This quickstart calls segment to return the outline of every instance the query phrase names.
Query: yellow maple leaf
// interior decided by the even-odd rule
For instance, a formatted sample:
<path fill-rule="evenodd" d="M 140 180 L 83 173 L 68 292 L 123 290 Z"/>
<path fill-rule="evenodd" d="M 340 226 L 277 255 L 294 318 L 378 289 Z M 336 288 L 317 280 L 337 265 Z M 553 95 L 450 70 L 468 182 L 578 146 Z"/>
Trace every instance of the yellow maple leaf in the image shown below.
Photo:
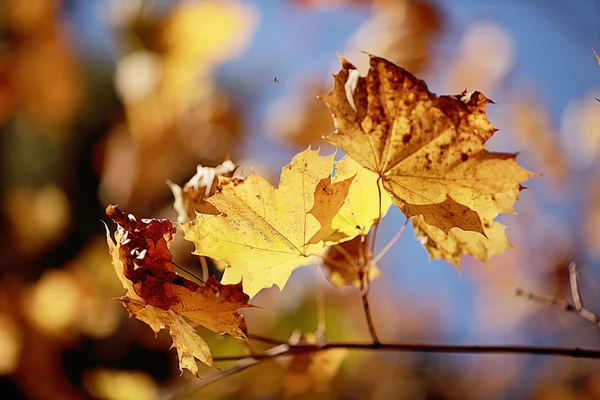
<path fill-rule="evenodd" d="M 458 268 L 462 256 L 468 254 L 473 256 L 487 263 L 492 255 L 502 253 L 503 251 L 512 247 L 505 233 L 505 226 L 495 221 L 488 221 L 484 222 L 484 226 L 489 223 L 485 229 L 487 237 L 485 237 L 476 232 L 466 231 L 459 229 L 453 229 L 447 234 L 438 228 L 424 222 L 420 215 L 412 220 L 414 230 L 416 235 L 428 252 L 431 258 L 442 258 L 452 263 Z"/>
<path fill-rule="evenodd" d="M 286 396 L 293 396 L 311 391 L 319 392 L 327 389 L 330 382 L 336 375 L 342 363 L 347 357 L 348 350 L 343 348 L 335 348 L 316 352 L 293 355 L 290 360 L 282 360 L 290 363 L 282 382 Z M 289 340 L 294 344 L 317 344 L 318 340 L 316 334 L 304 334 L 295 341 Z"/>
<path fill-rule="evenodd" d="M 141 220 L 131 215 L 126 215 L 116 207 L 110 205 L 107 209 L 107 215 L 119 225 L 115 233 L 116 245 L 107 233 L 107 240 L 115 271 L 127 293 L 120 300 L 132 316 L 148 324 L 155 332 L 168 328 L 173 340 L 173 346 L 178 350 L 180 369 L 187 368 L 197 376 L 198 370 L 194 357 L 211 367 L 213 362 L 210 350 L 206 342 L 194 330 L 186 318 L 219 334 L 228 334 L 239 339 L 245 339 L 246 324 L 244 318 L 236 310 L 242 307 L 248 307 L 249 297 L 243 293 L 241 283 L 233 285 L 220 284 L 213 275 L 202 286 L 176 274 L 174 270 L 170 248 L 176 228 L 168 220 L 146 219 Z"/>
<path fill-rule="evenodd" d="M 213 366 L 213 359 L 208 345 L 204 339 L 200 337 L 188 322 L 180 315 L 170 310 L 163 310 L 159 308 L 151 306 L 142 301 L 137 301 L 128 297 L 124 297 L 121 302 L 131 316 L 149 325 L 156 334 L 163 329 L 168 329 L 178 356 L 179 362 L 180 370 L 187 369 L 198 377 L 198 367 L 195 358 L 210 366 Z"/>
<path fill-rule="evenodd" d="M 311 256 L 323 254 L 324 246 L 321 239 L 333 233 L 331 222 L 346 198 L 352 178 L 336 183 L 330 183 L 334 154 L 324 157 L 309 149 L 294 157 L 291 163 L 282 169 L 279 187 L 275 187 L 259 176 L 254 174 L 244 180 L 220 177 L 215 195 L 206 199 L 222 213 L 218 215 L 197 214 L 194 220 L 183 225 L 186 239 L 196 244 L 194 254 L 202 255 L 226 262 L 230 266 L 225 270 L 222 283 L 236 283 L 243 279 L 245 293 L 252 296 L 262 289 L 276 285 L 283 289 L 293 269 L 308 264 Z"/>
<path fill-rule="evenodd" d="M 328 280 L 339 289 L 344 285 L 360 286 L 365 267 L 368 267 L 369 281 L 379 277 L 380 272 L 375 265 L 370 265 L 372 254 L 366 239 L 374 223 L 381 218 L 386 215 L 391 205 L 391 196 L 380 187 L 381 199 L 376 195 L 379 191 L 377 187 L 379 178 L 377 174 L 365 168 L 348 156 L 335 163 L 335 176 L 331 182 L 341 182 L 353 177 L 346 200 L 332 221 L 333 233 L 325 239 L 326 244 L 331 244 L 321 264 L 322 268 L 326 271 Z"/>
<path fill-rule="evenodd" d="M 452 228 L 476 232 L 488 240 L 485 245 L 495 247 L 497 243 L 491 244 L 488 233 L 490 222 L 500 213 L 513 213 L 512 206 L 523 187 L 519 183 L 535 175 L 518 166 L 516 155 L 488 152 L 482 146 L 497 131 L 487 119 L 485 107 L 491 101 L 479 92 L 439 97 L 429 91 L 426 84 L 402 68 L 382 58 L 371 56 L 369 74 L 362 78 L 353 65 L 341 57 L 342 68 L 335 78 L 333 91 L 322 97 L 332 112 L 336 131 L 326 139 L 338 146 L 359 163 L 379 176 L 385 189 L 392 197 L 393 202 L 409 217 L 421 215 L 424 223 L 438 228 L 447 236 Z"/>
<path fill-rule="evenodd" d="M 347 156 L 336 162 L 336 172 L 333 182 L 343 181 L 352 177 L 355 177 L 350 187 L 346 201 L 332 222 L 332 226 L 340 233 L 345 235 L 350 238 L 360 235 L 366 236 L 376 220 L 385 216 L 391 205 L 391 198 L 388 193 L 382 190 L 381 204 L 378 196 L 373 194 L 377 194 L 377 188 L 379 175 L 361 166 L 358 162 Z"/>

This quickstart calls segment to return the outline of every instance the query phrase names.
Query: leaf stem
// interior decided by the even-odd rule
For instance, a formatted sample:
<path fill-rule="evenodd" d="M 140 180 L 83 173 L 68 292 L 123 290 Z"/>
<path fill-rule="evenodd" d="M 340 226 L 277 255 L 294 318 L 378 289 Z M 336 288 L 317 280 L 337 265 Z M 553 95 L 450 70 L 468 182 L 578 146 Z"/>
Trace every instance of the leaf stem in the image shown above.
<path fill-rule="evenodd" d="M 378 217 L 376 221 L 374 222 L 373 227 L 373 233 L 371 245 L 371 254 L 375 254 L 375 247 L 377 234 L 382 215 L 382 202 L 381 181 L 381 177 L 380 175 L 377 181 L 377 185 L 379 201 L 378 207 Z"/>
<path fill-rule="evenodd" d="M 372 265 L 376 265 L 379 260 L 386 254 L 402 235 L 407 225 L 411 218 L 407 218 L 406 220 L 394 237 L 387 244 L 373 259 L 372 262 L 371 260 Z"/>
<path fill-rule="evenodd" d="M 205 283 L 205 279 L 200 278 L 200 277 L 189 270 L 184 268 L 173 261 L 171 260 L 170 262 L 176 267 L 186 273 L 190 275 L 202 283 Z"/>

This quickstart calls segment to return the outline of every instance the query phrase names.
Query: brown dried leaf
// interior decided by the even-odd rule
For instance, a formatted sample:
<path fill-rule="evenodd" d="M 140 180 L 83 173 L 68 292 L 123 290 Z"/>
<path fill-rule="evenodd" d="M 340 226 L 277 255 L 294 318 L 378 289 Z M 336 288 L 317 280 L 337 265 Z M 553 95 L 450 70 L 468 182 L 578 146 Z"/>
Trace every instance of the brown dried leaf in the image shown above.
<path fill-rule="evenodd" d="M 327 279 L 335 286 L 339 289 L 346 285 L 360 287 L 362 279 L 360 271 L 365 262 L 372 259 L 372 254 L 368 245 L 368 240 L 362 236 L 358 236 L 353 239 L 330 247 L 325 256 L 322 266 L 327 273 Z M 370 282 L 380 275 L 380 270 L 374 265 L 370 265 L 368 270 Z"/>
<path fill-rule="evenodd" d="M 116 207 L 110 205 L 107 209 L 107 215 L 119 225 L 115 235 L 116 245 L 107 237 L 109 247 L 116 273 L 128 293 L 120 300 L 133 316 L 147 323 L 156 331 L 168 326 L 180 356 L 180 368 L 187 368 L 197 375 L 197 366 L 189 360 L 192 355 L 208 365 L 212 365 L 210 351 L 203 339 L 199 338 L 184 317 L 220 334 L 226 333 L 239 339 L 245 339 L 246 324 L 244 318 L 235 310 L 248 306 L 248 296 L 243 293 L 241 283 L 232 285 L 222 285 L 212 276 L 202 286 L 175 274 L 170 247 L 176 228 L 167 220 L 149 219 L 139 219 L 131 215 L 126 215 Z M 186 340 L 182 344 L 179 340 Z"/>
<path fill-rule="evenodd" d="M 227 160 L 215 168 L 205 167 L 198 165 L 196 174 L 182 187 L 170 181 L 166 181 L 174 196 L 174 207 L 178 214 L 178 222 L 183 223 L 194 219 L 196 212 L 203 214 L 209 214 L 216 215 L 220 212 L 214 206 L 204 199 L 214 195 L 217 183 L 217 175 L 225 177 L 233 177 L 235 171 L 237 167 L 233 162 Z"/>
<path fill-rule="evenodd" d="M 326 139 L 338 146 L 359 163 L 379 175 L 385 188 L 392 196 L 394 202 L 407 217 L 422 215 L 424 223 L 438 228 L 445 234 L 444 241 L 452 228 L 476 232 L 484 238 L 488 237 L 491 222 L 500 213 L 513 213 L 513 205 L 523 187 L 519 183 L 535 175 L 518 166 L 515 154 L 493 153 L 484 149 L 484 144 L 496 131 L 487 119 L 485 107 L 491 101 L 479 92 L 439 97 L 429 91 L 425 82 L 418 79 L 404 69 L 382 58 L 371 56 L 371 67 L 367 77 L 361 77 L 354 66 L 342 58 L 342 69 L 335 77 L 335 88 L 323 98 L 331 110 L 337 131 Z M 500 244 L 487 244 L 495 249 Z"/>

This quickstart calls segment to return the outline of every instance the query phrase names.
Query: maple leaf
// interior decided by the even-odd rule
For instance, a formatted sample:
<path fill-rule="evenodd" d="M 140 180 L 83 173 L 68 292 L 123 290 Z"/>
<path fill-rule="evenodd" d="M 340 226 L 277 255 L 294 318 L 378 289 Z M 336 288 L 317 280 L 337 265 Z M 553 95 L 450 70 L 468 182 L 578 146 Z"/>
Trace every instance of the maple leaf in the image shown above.
<path fill-rule="evenodd" d="M 329 248 L 324 258 L 322 265 L 323 269 L 327 272 L 327 279 L 335 286 L 339 289 L 346 285 L 360 287 L 362 280 L 362 276 L 361 268 L 372 259 L 372 254 L 368 245 L 368 240 L 363 236 L 356 236 L 354 239 L 337 244 Z M 369 265 L 368 271 L 369 281 L 377 278 L 380 274 L 379 269 L 374 265 Z"/>
<path fill-rule="evenodd" d="M 260 290 L 276 285 L 283 289 L 293 269 L 308 264 L 311 256 L 323 254 L 324 246 L 321 239 L 333 233 L 332 220 L 343 205 L 353 178 L 335 183 L 330 182 L 334 154 L 326 157 L 320 156 L 318 151 L 308 149 L 294 157 L 290 164 L 283 167 L 279 185 L 275 187 L 259 176 L 254 174 L 244 180 L 220 177 L 215 195 L 206 200 L 220 211 L 219 215 L 197 214 L 194 220 L 183 225 L 186 239 L 196 244 L 194 254 L 202 255 L 226 262 L 229 266 L 225 271 L 221 282 L 228 283 L 239 282 L 243 278 L 245 292 L 252 297 Z"/>
<path fill-rule="evenodd" d="M 246 324 L 244 318 L 236 310 L 242 307 L 248 307 L 248 296 L 243 293 L 242 284 L 224 285 L 218 282 L 213 275 L 202 286 L 176 274 L 173 266 L 170 248 L 176 228 L 167 219 L 139 219 L 132 215 L 126 215 L 115 206 L 107 206 L 107 215 L 119 225 L 115 233 L 116 245 L 110 238 L 107 231 L 107 240 L 116 273 L 127 292 L 120 300 L 132 316 L 148 324 L 155 332 L 168 327 L 179 356 L 181 369 L 186 368 L 197 376 L 198 370 L 194 357 L 208 365 L 212 365 L 211 353 L 205 341 L 198 336 L 183 316 L 219 334 L 228 334 L 239 339 L 245 339 Z"/>
<path fill-rule="evenodd" d="M 453 229 L 447 234 L 438 228 L 424 222 L 422 217 L 420 216 L 412 220 L 414 230 L 417 237 L 429 253 L 430 258 L 442 258 L 459 267 L 459 263 L 462 256 L 468 254 L 473 256 L 487 263 L 492 255 L 496 254 L 500 254 L 505 250 L 513 247 L 506 236 L 505 231 L 505 226 L 493 220 L 488 220 L 484 222 L 487 238 L 479 234 L 479 233 L 457 229 Z"/>
<path fill-rule="evenodd" d="M 380 272 L 375 265 L 368 265 L 373 256 L 367 244 L 366 238 L 375 222 L 385 216 L 391 205 L 391 198 L 385 191 L 381 191 L 381 205 L 379 196 L 373 196 L 372 193 L 378 193 L 378 175 L 362 166 L 350 157 L 346 156 L 335 163 L 335 175 L 331 182 L 339 182 L 353 177 L 345 202 L 333 219 L 332 223 L 333 233 L 325 239 L 326 244 L 333 244 L 328 250 L 321 265 L 326 272 L 328 280 L 339 289 L 345 285 L 360 286 L 364 267 L 368 266 L 368 273 L 370 281 L 377 278 Z"/>
<path fill-rule="evenodd" d="M 217 181 L 216 176 L 219 175 L 227 177 L 232 177 L 237 166 L 232 162 L 228 160 L 214 168 L 198 166 L 196 174 L 182 187 L 170 181 L 166 181 L 174 196 L 174 207 L 178 214 L 178 222 L 183 223 L 192 220 L 197 212 L 205 214 L 219 214 L 218 210 L 205 199 L 215 194 Z"/>
<path fill-rule="evenodd" d="M 482 146 L 497 131 L 487 119 L 485 107 L 491 101 L 479 92 L 439 97 L 429 91 L 426 84 L 402 68 L 382 58 L 370 56 L 370 69 L 367 77 L 361 77 L 353 65 L 341 57 L 342 68 L 335 78 L 333 91 L 323 97 L 333 115 L 336 132 L 326 139 L 338 146 L 359 163 L 379 175 L 384 188 L 407 217 L 422 215 L 423 223 L 439 228 L 447 237 L 451 229 L 477 232 L 488 240 L 486 246 L 497 246 L 489 243 L 490 222 L 500 213 L 513 213 L 512 206 L 523 187 L 519 183 L 535 175 L 518 166 L 515 154 L 487 152 Z"/>
<path fill-rule="evenodd" d="M 379 176 L 371 171 L 361 166 L 358 162 L 347 156 L 335 163 L 335 176 L 332 182 L 338 182 L 354 177 L 352 182 L 345 202 L 332 222 L 333 228 L 339 233 L 351 238 L 360 235 L 366 236 L 369 232 L 375 221 L 385 216 L 391 205 L 391 198 L 388 193 L 382 191 L 381 204 L 378 196 L 373 196 L 373 194 L 378 192 L 377 186 Z"/>
<path fill-rule="evenodd" d="M 326 389 L 329 383 L 335 376 L 340 366 L 347 356 L 348 350 L 344 348 L 335 348 L 326 350 L 304 354 L 297 354 L 292 356 L 285 375 L 282 381 L 285 391 L 285 396 L 291 396 L 304 393 L 311 390 L 322 391 Z M 298 345 L 299 343 L 316 345 L 318 341 L 316 334 L 303 334 L 294 340 L 290 340 L 291 344 Z"/>

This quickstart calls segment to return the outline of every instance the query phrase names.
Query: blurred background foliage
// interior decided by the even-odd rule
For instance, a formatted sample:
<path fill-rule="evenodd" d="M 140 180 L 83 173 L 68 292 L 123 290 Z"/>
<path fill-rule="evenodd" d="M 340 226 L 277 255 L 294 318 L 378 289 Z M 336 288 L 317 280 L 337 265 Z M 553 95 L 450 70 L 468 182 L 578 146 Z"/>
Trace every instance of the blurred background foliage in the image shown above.
<path fill-rule="evenodd" d="M 123 291 L 110 264 L 102 221 L 104 208 L 109 202 L 141 217 L 176 217 L 166 179 L 182 185 L 195 173 L 197 164 L 214 166 L 229 158 L 276 182 L 281 165 L 309 145 L 334 150 L 320 138 L 334 129 L 326 106 L 315 96 L 330 91 L 338 51 L 366 73 L 367 59 L 361 50 L 390 59 L 426 80 L 435 93 L 451 93 L 478 88 L 498 103 L 488 108 L 491 122 L 501 130 L 488 145 L 495 151 L 521 151 L 520 162 L 544 176 L 531 181 L 516 207 L 519 215 L 501 218 L 516 249 L 491 259 L 491 269 L 465 256 L 461 274 L 442 261 L 430 261 L 409 229 L 379 264 L 384 278 L 373 282 L 371 301 L 379 336 L 385 341 L 431 341 L 462 344 L 485 343 L 553 344 L 600 347 L 600 330 L 576 317 L 511 296 L 515 285 L 561 298 L 568 296 L 567 263 L 577 261 L 587 307 L 600 311 L 600 108 L 600 74 L 591 49 L 600 46 L 600 5 L 595 1 L 354 0 L 218 1 L 98 0 L 3 0 L 0 4 L 0 339 L 0 394 L 6 399 L 150 399 L 194 378 L 180 375 L 168 334 L 154 335 L 146 325 L 130 319 L 116 301 Z M 532 356 L 476 356 L 349 352 L 330 385 L 303 381 L 297 361 L 273 360 L 203 389 L 192 398 L 272 398 L 471 399 L 531 398 L 540 400 L 600 398 L 599 362 Z M 295 329 L 313 333 L 317 328 L 315 288 L 325 291 L 326 336 L 332 340 L 369 340 L 357 290 L 348 287 L 340 292 L 325 282 L 321 272 L 305 268 L 297 271 L 284 291 L 265 290 L 253 301 L 264 308 L 245 310 L 250 332 L 286 340 Z M 240 343 L 205 332 L 215 355 L 241 354 Z M 404 221 L 400 212 L 391 212 L 383 223 L 378 248 L 382 248 Z M 199 269 L 199 260 L 189 255 L 190 247 L 180 239 L 174 246 L 175 259 L 191 270 Z"/>

